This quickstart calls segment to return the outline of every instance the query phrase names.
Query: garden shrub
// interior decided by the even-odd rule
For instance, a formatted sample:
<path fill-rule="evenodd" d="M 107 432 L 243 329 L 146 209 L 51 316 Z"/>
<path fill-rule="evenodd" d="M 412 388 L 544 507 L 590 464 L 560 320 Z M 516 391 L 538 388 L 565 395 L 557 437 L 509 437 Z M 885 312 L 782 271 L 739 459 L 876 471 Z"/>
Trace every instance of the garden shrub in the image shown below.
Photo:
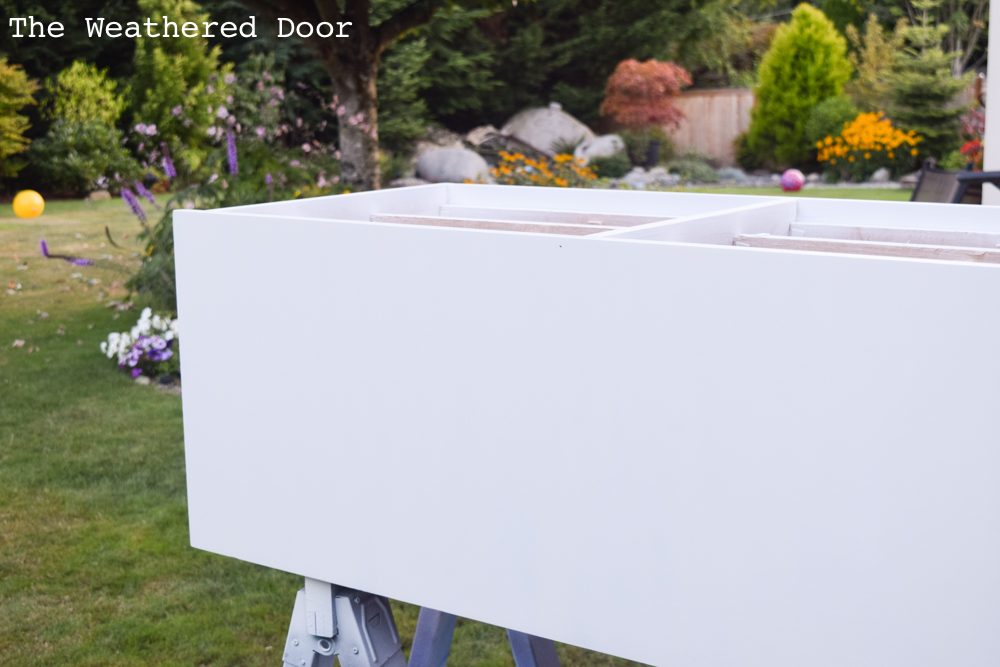
<path fill-rule="evenodd" d="M 44 117 L 53 120 L 60 119 L 73 123 L 100 122 L 112 127 L 118 120 L 126 106 L 125 100 L 116 94 L 117 82 L 107 79 L 106 70 L 99 70 L 95 65 L 76 60 L 70 67 L 61 71 L 54 80 L 47 80 L 46 86 L 51 96 L 43 109 Z"/>
<path fill-rule="evenodd" d="M 676 148 L 671 138 L 662 128 L 653 126 L 640 131 L 630 130 L 622 130 L 617 133 L 622 139 L 625 146 L 625 150 L 633 166 L 646 166 L 650 141 L 660 141 L 659 158 L 659 164 L 665 164 L 676 156 Z"/>
<path fill-rule="evenodd" d="M 589 163 L 589 167 L 601 178 L 620 178 L 627 174 L 632 168 L 632 163 L 628 155 L 624 150 L 611 156 L 592 158 Z"/>
<path fill-rule="evenodd" d="M 23 161 L 9 158 L 26 150 L 30 140 L 24 137 L 24 133 L 30 126 L 28 118 L 18 113 L 25 106 L 36 103 L 32 96 L 38 87 L 36 82 L 28 77 L 19 65 L 9 65 L 5 56 L 0 61 L 0 177 L 15 175 L 27 163 Z"/>
<path fill-rule="evenodd" d="M 91 191 L 114 180 L 116 174 L 123 179 L 132 180 L 140 174 L 140 165 L 122 144 L 123 134 L 113 126 L 100 121 L 80 122 L 69 121 L 60 118 L 53 123 L 47 135 L 31 144 L 29 154 L 33 171 L 47 188 L 58 192 L 80 194 Z"/>
<path fill-rule="evenodd" d="M 670 173 L 678 174 L 683 182 L 717 183 L 719 179 L 718 173 L 710 164 L 696 156 L 686 155 L 678 158 L 668 163 L 667 167 Z"/>
<path fill-rule="evenodd" d="M 821 10 L 803 3 L 794 10 L 791 21 L 779 27 L 769 50 L 765 54 L 759 66 L 759 84 L 755 91 L 756 103 L 752 111 L 747 140 L 749 148 L 766 162 L 782 165 L 800 164 L 808 158 L 811 147 L 805 136 L 805 124 L 810 112 L 818 103 L 840 94 L 842 87 L 851 75 L 852 67 L 846 56 L 847 42 Z"/>
<path fill-rule="evenodd" d="M 173 39 L 140 37 L 136 39 L 135 60 L 135 74 L 130 86 L 130 103 L 138 126 L 155 129 L 151 132 L 138 131 L 150 138 L 138 141 L 165 142 L 175 158 L 174 163 L 181 173 L 199 171 L 208 151 L 206 129 L 211 126 L 215 117 L 228 112 L 227 87 L 234 82 L 231 65 L 219 66 L 219 46 L 209 48 L 207 39 L 199 37 Z M 168 16 L 179 25 L 189 21 L 201 25 L 211 18 L 201 11 L 191 0 L 138 0 L 142 16 Z"/>
<path fill-rule="evenodd" d="M 752 171 L 761 168 L 765 160 L 759 154 L 750 148 L 747 133 L 743 132 L 737 136 L 734 142 L 734 149 L 735 161 L 741 168 L 747 171 Z"/>
<path fill-rule="evenodd" d="M 917 146 L 923 140 L 912 131 L 905 132 L 892 126 L 891 121 L 881 112 L 861 113 L 836 136 L 829 136 L 816 143 L 818 161 L 826 166 L 828 177 L 845 171 L 855 181 L 865 181 L 877 170 L 884 167 L 889 169 L 894 176 L 912 171 L 918 152 Z"/>
<path fill-rule="evenodd" d="M 828 136 L 838 136 L 843 130 L 845 125 L 857 118 L 859 111 L 849 97 L 842 95 L 827 99 L 814 107 L 810 114 L 805 126 L 806 137 L 810 144 L 814 144 Z"/>

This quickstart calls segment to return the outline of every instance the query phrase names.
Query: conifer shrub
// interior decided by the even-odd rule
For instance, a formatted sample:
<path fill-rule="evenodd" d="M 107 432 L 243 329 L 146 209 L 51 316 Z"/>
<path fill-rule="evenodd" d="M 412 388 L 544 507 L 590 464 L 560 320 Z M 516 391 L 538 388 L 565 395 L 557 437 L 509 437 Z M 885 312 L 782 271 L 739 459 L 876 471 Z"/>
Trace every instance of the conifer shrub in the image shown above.
<path fill-rule="evenodd" d="M 852 67 L 846 55 L 847 43 L 832 23 L 820 10 L 803 3 L 794 10 L 791 21 L 779 28 L 759 67 L 759 83 L 755 91 L 756 99 L 747 136 L 747 148 L 761 160 L 777 166 L 792 165 L 806 161 L 812 146 L 806 136 L 805 126 L 813 107 L 826 99 L 840 95 L 843 86 L 851 75 Z"/>

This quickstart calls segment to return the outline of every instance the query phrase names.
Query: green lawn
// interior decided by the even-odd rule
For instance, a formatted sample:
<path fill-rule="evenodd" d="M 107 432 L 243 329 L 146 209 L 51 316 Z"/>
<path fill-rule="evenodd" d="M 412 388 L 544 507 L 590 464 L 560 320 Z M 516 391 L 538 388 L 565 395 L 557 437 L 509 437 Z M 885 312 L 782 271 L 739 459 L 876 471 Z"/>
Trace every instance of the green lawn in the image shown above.
<path fill-rule="evenodd" d="M 149 386 L 138 386 L 99 353 L 98 346 L 109 332 L 131 328 L 141 306 L 116 316 L 103 302 L 126 296 L 121 284 L 135 265 L 137 224 L 121 200 L 97 203 L 51 202 L 38 220 L 15 219 L 8 204 L 0 207 L 0 580 L 0 665 L 75 665 L 278 665 L 295 592 L 302 585 L 299 577 L 191 549 L 188 539 L 180 397 Z M 460 619 L 449 665 L 468 667 L 514 667 L 503 629 Z M 573 647 L 559 646 L 564 666 L 623 667 L 631 663 Z M 53 252 L 78 254 L 95 259 L 112 255 L 95 267 L 79 267 L 41 257 L 37 242 L 44 236 Z M 407 652 L 419 611 L 410 605 L 393 605 Z M 106 224 L 122 249 L 112 247 L 103 233 Z M 5 294 L 9 282 L 22 285 L 13 296 Z"/>
<path fill-rule="evenodd" d="M 793 193 L 783 192 L 780 187 L 750 188 L 713 188 L 708 187 L 704 188 L 694 188 L 684 191 L 721 194 L 742 194 L 768 196 L 781 196 L 823 198 L 901 201 L 909 201 L 912 192 L 908 190 L 880 188 L 852 188 L 808 189 Z"/>

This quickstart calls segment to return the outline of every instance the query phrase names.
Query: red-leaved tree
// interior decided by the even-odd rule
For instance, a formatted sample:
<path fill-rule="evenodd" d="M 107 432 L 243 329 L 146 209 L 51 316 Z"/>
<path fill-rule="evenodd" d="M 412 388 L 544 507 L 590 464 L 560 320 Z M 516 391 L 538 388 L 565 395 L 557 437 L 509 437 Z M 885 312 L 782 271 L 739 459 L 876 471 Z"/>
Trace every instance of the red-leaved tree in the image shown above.
<path fill-rule="evenodd" d="M 672 125 L 677 127 L 684 115 L 672 102 L 683 86 L 690 86 L 692 82 L 687 70 L 670 62 L 661 62 L 651 59 L 644 62 L 628 59 L 619 63 L 609 79 L 606 87 L 605 96 L 599 112 L 631 130 L 641 130 L 654 126 Z"/>

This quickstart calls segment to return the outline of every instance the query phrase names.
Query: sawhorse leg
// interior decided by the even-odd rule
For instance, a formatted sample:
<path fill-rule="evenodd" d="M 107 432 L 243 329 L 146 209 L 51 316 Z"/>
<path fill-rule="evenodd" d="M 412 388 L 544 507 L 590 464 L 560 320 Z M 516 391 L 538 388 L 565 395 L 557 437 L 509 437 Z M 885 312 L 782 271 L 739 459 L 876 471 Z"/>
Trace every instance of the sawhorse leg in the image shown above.
<path fill-rule="evenodd" d="M 410 655 L 409 667 L 446 667 L 457 620 L 455 615 L 426 608 L 421 609 Z M 517 667 L 561 667 L 554 643 L 550 640 L 508 629 L 507 633 Z"/>
<path fill-rule="evenodd" d="M 555 646 L 553 641 L 513 630 L 508 629 L 507 633 L 517 667 L 560 667 L 560 663 Z"/>
<path fill-rule="evenodd" d="M 409 667 L 445 667 L 447 662 L 454 633 L 457 619 L 455 615 L 425 607 L 421 609 L 409 659 Z"/>

